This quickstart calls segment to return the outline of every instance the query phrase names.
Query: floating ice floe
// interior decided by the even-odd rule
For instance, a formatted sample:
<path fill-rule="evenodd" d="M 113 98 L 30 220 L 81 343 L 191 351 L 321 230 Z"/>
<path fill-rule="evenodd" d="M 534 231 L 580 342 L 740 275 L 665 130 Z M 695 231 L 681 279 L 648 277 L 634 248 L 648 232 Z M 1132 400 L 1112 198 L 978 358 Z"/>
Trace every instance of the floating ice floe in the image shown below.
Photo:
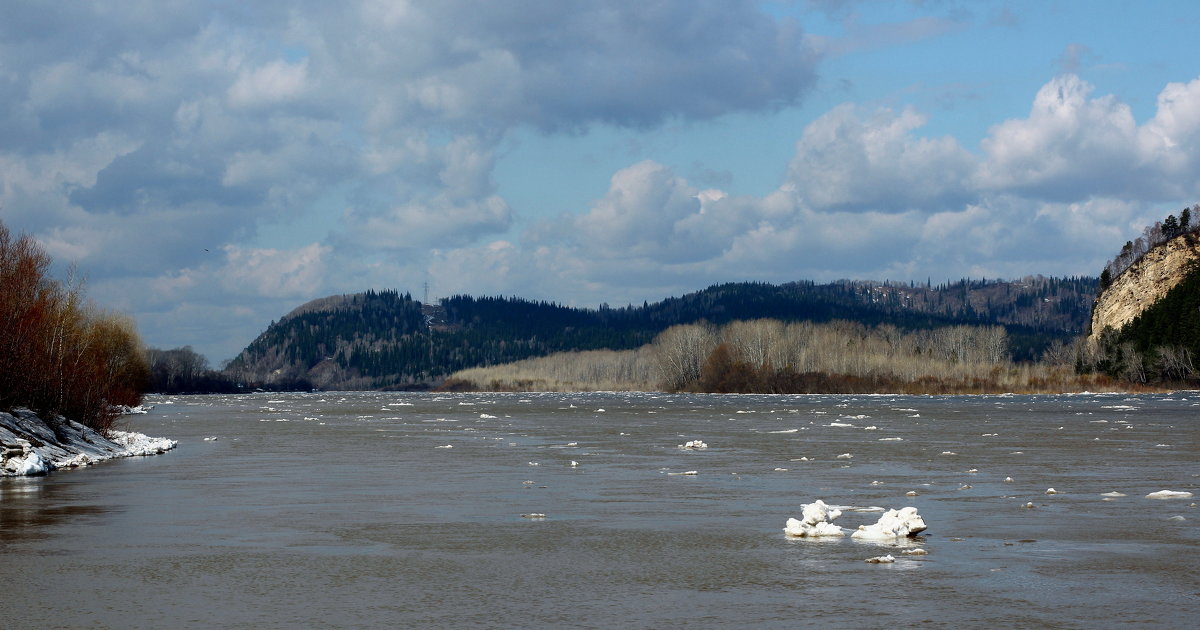
<path fill-rule="evenodd" d="M 826 505 L 822 500 L 818 499 L 814 503 L 802 505 L 802 519 L 789 518 L 783 530 L 788 537 L 810 537 L 845 536 L 844 530 L 831 522 L 841 515 L 841 510 Z"/>
<path fill-rule="evenodd" d="M 957 453 L 952 451 L 944 451 L 940 453 L 940 455 L 949 456 L 953 456 L 957 455 Z"/>
<path fill-rule="evenodd" d="M 864 562 L 869 563 L 873 563 L 877 564 L 884 563 L 895 563 L 895 558 L 889 554 L 887 555 L 874 557 L 864 560 Z"/>
<path fill-rule="evenodd" d="M 905 493 L 905 496 L 918 496 L 918 493 L 915 491 L 909 491 Z"/>
<path fill-rule="evenodd" d="M 1014 479 L 1011 477 L 1005 477 L 1004 482 L 1006 483 L 1010 483 L 1014 482 Z"/>
<path fill-rule="evenodd" d="M 848 423 L 835 422 L 831 422 L 828 426 L 833 427 L 853 427 L 853 425 Z"/>
<path fill-rule="evenodd" d="M 1045 492 L 1046 495 L 1051 495 L 1060 493 L 1055 488 L 1051 487 L 1052 488 L 1048 488 Z"/>
<path fill-rule="evenodd" d="M 484 413 L 481 413 L 479 417 L 481 419 L 497 419 L 497 416 Z"/>
<path fill-rule="evenodd" d="M 1182 491 L 1163 490 L 1147 494 L 1145 498 L 1156 499 L 1181 499 L 1190 498 L 1193 496 L 1193 492 Z"/>
<path fill-rule="evenodd" d="M 928 555 L 928 551 L 922 548 L 914 548 L 901 551 L 901 553 L 908 555 Z"/>
<path fill-rule="evenodd" d="M 434 448 L 439 449 L 452 449 L 454 445 L 445 445 L 441 446 L 437 446 Z"/>
<path fill-rule="evenodd" d="M 579 463 L 577 461 L 573 460 L 570 461 L 570 465 L 573 469 L 574 468 L 579 466 Z"/>
<path fill-rule="evenodd" d="M 892 509 L 883 513 L 876 524 L 860 526 L 851 536 L 852 538 L 868 540 L 888 540 L 914 536 L 927 528 L 926 524 L 918 513 L 917 508 L 909 506 L 898 510 Z"/>
<path fill-rule="evenodd" d="M 787 472 L 788 470 L 787 468 L 777 467 L 773 469 L 775 470 L 773 471 L 780 472 Z"/>
<path fill-rule="evenodd" d="M 692 470 L 693 471 L 675 472 L 668 472 L 667 475 L 670 476 L 694 476 L 698 474 L 698 471 Z"/>
<path fill-rule="evenodd" d="M 844 453 L 836 456 L 836 459 L 850 459 L 854 456 L 850 453 Z"/>
<path fill-rule="evenodd" d="M 546 514 L 542 513 L 528 513 L 520 515 L 523 518 L 534 520 L 541 520 L 546 518 Z"/>
<path fill-rule="evenodd" d="M 1179 522 L 1186 521 L 1186 518 L 1181 515 L 1176 515 L 1166 519 L 1169 521 L 1177 521 Z"/>
<path fill-rule="evenodd" d="M 891 437 L 887 438 L 881 438 L 877 441 L 903 441 L 903 438 L 897 437 Z"/>
<path fill-rule="evenodd" d="M 211 436 L 203 438 L 204 441 L 208 441 L 210 442 L 214 441 L 218 441 L 219 438 L 216 436 Z"/>
<path fill-rule="evenodd" d="M 1113 498 L 1118 497 L 1124 497 L 1128 495 L 1120 492 L 1114 491 L 1103 493 L 1102 492 L 1101 496 Z"/>
<path fill-rule="evenodd" d="M 700 450 L 707 449 L 709 445 L 701 440 L 692 440 L 678 446 L 678 448 L 684 450 Z"/>

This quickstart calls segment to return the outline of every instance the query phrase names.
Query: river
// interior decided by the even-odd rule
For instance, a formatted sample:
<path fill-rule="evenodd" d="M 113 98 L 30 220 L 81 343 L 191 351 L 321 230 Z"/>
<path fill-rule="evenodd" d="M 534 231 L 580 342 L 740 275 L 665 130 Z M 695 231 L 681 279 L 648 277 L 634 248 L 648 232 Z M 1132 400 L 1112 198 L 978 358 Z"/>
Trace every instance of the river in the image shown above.
<path fill-rule="evenodd" d="M 34 479 L 0 479 L 0 600 L 5 628 L 729 628 L 891 628 L 1056 628 L 1191 627 L 1200 612 L 1200 498 L 1157 500 L 1144 496 L 1163 489 L 1200 493 L 1200 392 L 1169 395 L 986 396 L 982 397 L 603 394 L 464 394 L 334 393 L 150 397 L 151 413 L 127 418 L 130 429 L 179 440 L 178 448 L 163 455 L 114 461 Z M 785 537 L 784 522 L 815 500 L 856 508 L 916 506 L 929 529 L 901 545 Z M 875 522 L 880 513 L 847 509 L 835 523 L 849 529 Z M 690 439 L 708 443 L 703 451 L 678 448 Z M 864 559 L 889 554 L 895 563 L 867 564 Z"/>

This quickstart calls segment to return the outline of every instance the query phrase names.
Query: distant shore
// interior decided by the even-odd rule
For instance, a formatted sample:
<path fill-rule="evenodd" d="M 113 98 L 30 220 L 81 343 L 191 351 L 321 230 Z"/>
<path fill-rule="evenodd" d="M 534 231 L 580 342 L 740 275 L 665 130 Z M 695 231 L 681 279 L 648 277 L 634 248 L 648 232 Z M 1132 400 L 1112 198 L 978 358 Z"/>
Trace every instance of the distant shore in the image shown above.
<path fill-rule="evenodd" d="M 73 420 L 61 419 L 53 422 L 47 421 L 28 409 L 19 408 L 8 412 L 0 411 L 0 477 L 44 475 L 54 470 L 77 468 L 116 458 L 160 454 L 172 449 L 178 444 L 175 440 L 150 437 L 140 433 L 112 430 L 108 437 Z"/>

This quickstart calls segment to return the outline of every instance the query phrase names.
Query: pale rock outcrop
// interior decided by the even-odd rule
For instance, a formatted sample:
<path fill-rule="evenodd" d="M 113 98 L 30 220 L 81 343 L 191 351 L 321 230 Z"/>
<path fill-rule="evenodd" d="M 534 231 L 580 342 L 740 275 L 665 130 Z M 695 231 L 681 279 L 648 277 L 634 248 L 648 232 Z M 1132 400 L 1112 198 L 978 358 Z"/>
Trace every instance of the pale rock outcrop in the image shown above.
<path fill-rule="evenodd" d="M 1114 279 L 1110 287 L 1099 296 L 1093 308 L 1089 340 L 1098 341 L 1100 335 L 1106 327 L 1119 330 L 1161 299 L 1188 274 L 1192 262 L 1200 261 L 1200 240 L 1184 235 L 1167 242 L 1146 253 L 1143 258 Z"/>

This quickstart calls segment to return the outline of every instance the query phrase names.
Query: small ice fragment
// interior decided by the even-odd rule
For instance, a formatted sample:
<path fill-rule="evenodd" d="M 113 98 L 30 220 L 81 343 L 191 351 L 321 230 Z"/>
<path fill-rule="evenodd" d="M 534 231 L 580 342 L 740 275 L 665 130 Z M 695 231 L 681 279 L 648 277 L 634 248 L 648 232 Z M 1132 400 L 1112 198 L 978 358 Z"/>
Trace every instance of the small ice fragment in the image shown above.
<path fill-rule="evenodd" d="M 852 427 L 853 425 L 848 423 L 832 422 L 828 425 L 831 427 Z"/>
<path fill-rule="evenodd" d="M 878 427 L 872 425 L 870 426 L 864 427 L 863 430 L 878 430 Z"/>
<path fill-rule="evenodd" d="M 941 455 L 952 456 L 957 455 L 957 453 L 952 451 L 944 451 L 940 453 Z"/>
<path fill-rule="evenodd" d="M 1161 443 L 1154 445 L 1157 447 L 1166 447 L 1168 448 L 1172 445 Z"/>
<path fill-rule="evenodd" d="M 790 459 L 789 461 L 809 461 L 808 457 L 803 456 L 799 458 Z"/>
<path fill-rule="evenodd" d="M 700 450 L 707 449 L 709 445 L 701 440 L 692 440 L 678 446 L 678 448 L 684 450 Z"/>
<path fill-rule="evenodd" d="M 530 466 L 540 466 L 540 463 L 531 461 L 527 463 Z"/>
<path fill-rule="evenodd" d="M 922 548 L 912 548 L 914 549 L 903 550 L 901 553 L 908 555 L 928 555 L 928 551 Z"/>
<path fill-rule="evenodd" d="M 1101 496 L 1108 497 L 1124 497 L 1128 495 L 1120 492 L 1114 491 L 1103 493 L 1102 492 Z"/>
<path fill-rule="evenodd" d="M 497 416 L 484 413 L 481 413 L 479 417 L 481 418 L 479 419 L 495 419 L 498 417 Z"/>
<path fill-rule="evenodd" d="M 599 408 L 595 410 L 597 413 L 601 413 L 607 411 L 603 408 Z"/>
<path fill-rule="evenodd" d="M 865 525 L 861 526 L 850 537 L 859 539 L 882 540 L 914 536 L 927 528 L 926 524 L 918 513 L 917 508 L 909 506 L 898 510 L 892 509 L 883 513 L 877 523 L 869 526 Z"/>
<path fill-rule="evenodd" d="M 890 437 L 888 438 L 882 438 L 877 441 L 903 441 L 903 438 L 897 437 Z"/>
<path fill-rule="evenodd" d="M 565 445 L 568 447 L 573 447 L 578 446 L 578 443 L 576 442 L 570 442 Z"/>
<path fill-rule="evenodd" d="M 895 558 L 889 554 L 887 555 L 874 557 L 864 560 L 864 562 L 869 563 L 895 563 Z"/>
<path fill-rule="evenodd" d="M 1162 491 L 1153 492 L 1146 495 L 1146 498 L 1157 499 L 1183 499 L 1192 497 L 1194 493 L 1183 491 L 1161 490 Z"/>
<path fill-rule="evenodd" d="M 437 446 L 434 448 L 439 449 L 452 449 L 454 445 L 446 445 L 442 446 Z"/>
<path fill-rule="evenodd" d="M 547 514 L 541 513 L 528 513 L 520 515 L 522 518 L 538 520 L 545 519 Z"/>
<path fill-rule="evenodd" d="M 1004 482 L 1008 483 L 1012 483 L 1014 481 L 1012 477 L 1006 477 L 1004 480 Z"/>
<path fill-rule="evenodd" d="M 854 456 L 853 455 L 849 453 L 844 453 L 836 456 L 837 459 L 850 459 Z"/>
<path fill-rule="evenodd" d="M 960 490 L 969 489 L 973 488 L 973 486 L 969 484 L 961 484 L 959 488 Z"/>
<path fill-rule="evenodd" d="M 966 473 L 975 474 L 973 473 L 978 473 L 978 469 L 974 469 L 974 468 L 966 471 Z"/>
<path fill-rule="evenodd" d="M 1035 507 L 1034 503 L 1030 502 L 1028 502 L 1022 506 L 1025 508 L 1031 509 Z"/>
<path fill-rule="evenodd" d="M 209 436 L 211 437 L 206 437 L 205 436 L 204 441 L 218 441 L 218 437 L 216 436 Z"/>
<path fill-rule="evenodd" d="M 780 472 L 786 472 L 789 470 L 786 468 L 777 467 L 773 469 L 775 470 L 773 471 Z"/>
<path fill-rule="evenodd" d="M 693 470 L 694 471 L 676 472 L 668 472 L 667 475 L 670 476 L 694 476 L 698 474 L 698 472 Z"/>
<path fill-rule="evenodd" d="M 579 463 L 576 461 L 571 459 L 570 466 L 574 468 L 579 466 Z"/>
<path fill-rule="evenodd" d="M 1048 488 L 1045 492 L 1045 494 L 1049 495 L 1058 494 L 1059 492 L 1052 487 Z"/>
<path fill-rule="evenodd" d="M 918 496 L 918 493 L 915 491 L 909 491 L 904 494 L 907 496 Z"/>
<path fill-rule="evenodd" d="M 1176 515 L 1166 519 L 1169 521 L 1184 521 L 1187 519 L 1181 515 Z"/>
<path fill-rule="evenodd" d="M 877 485 L 881 485 L 884 483 L 882 482 L 877 480 L 873 480 L 870 485 L 877 486 Z"/>

